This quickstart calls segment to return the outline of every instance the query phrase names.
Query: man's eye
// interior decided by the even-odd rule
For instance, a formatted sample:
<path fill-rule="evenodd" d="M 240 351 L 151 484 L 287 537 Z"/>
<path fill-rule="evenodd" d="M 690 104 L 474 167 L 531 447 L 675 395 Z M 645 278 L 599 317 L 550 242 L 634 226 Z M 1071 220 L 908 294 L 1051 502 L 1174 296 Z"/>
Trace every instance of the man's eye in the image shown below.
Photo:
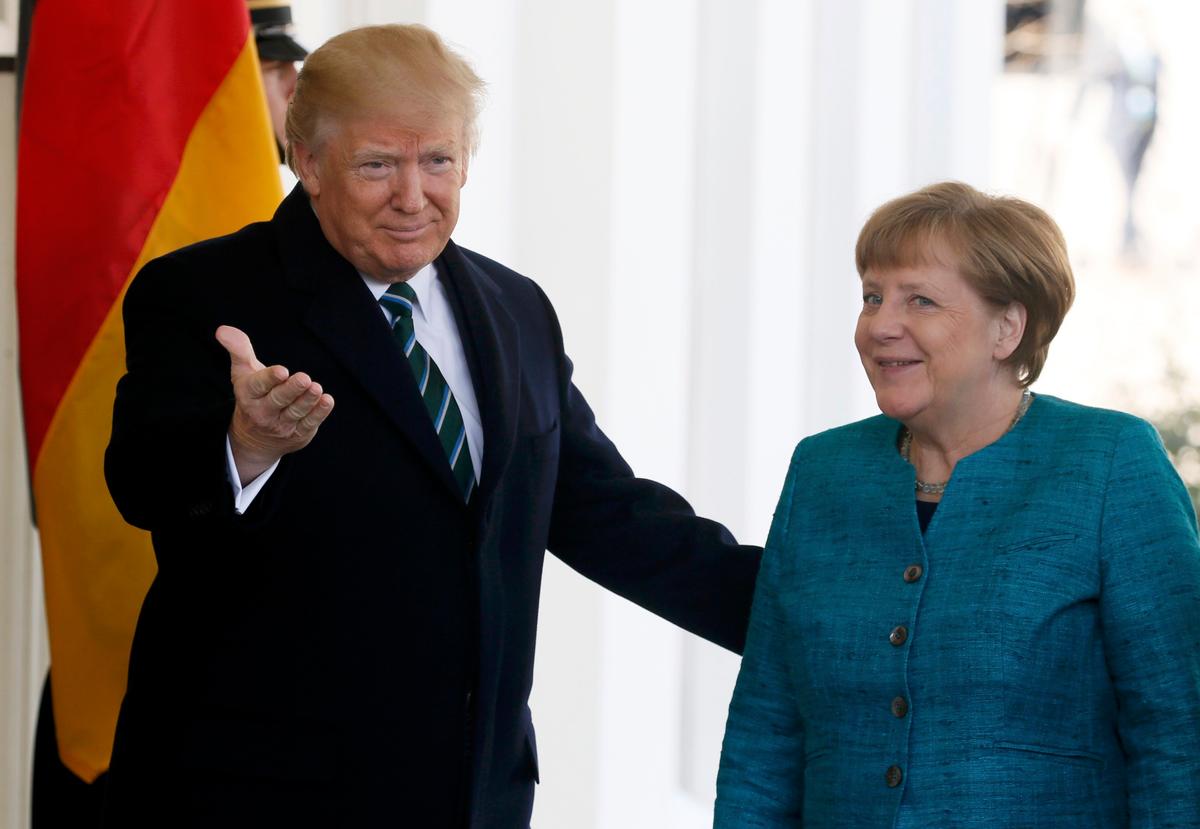
<path fill-rule="evenodd" d="M 864 294 L 863 301 L 865 305 L 880 305 L 882 301 L 881 295 L 874 293 Z"/>
<path fill-rule="evenodd" d="M 915 304 L 920 307 L 932 307 L 936 304 L 932 300 L 926 297 L 917 295 L 913 299 Z"/>
<path fill-rule="evenodd" d="M 374 160 L 376 161 L 367 161 L 360 164 L 358 169 L 360 175 L 366 179 L 375 180 L 381 180 L 387 177 L 390 171 L 390 165 L 383 161 Z"/>

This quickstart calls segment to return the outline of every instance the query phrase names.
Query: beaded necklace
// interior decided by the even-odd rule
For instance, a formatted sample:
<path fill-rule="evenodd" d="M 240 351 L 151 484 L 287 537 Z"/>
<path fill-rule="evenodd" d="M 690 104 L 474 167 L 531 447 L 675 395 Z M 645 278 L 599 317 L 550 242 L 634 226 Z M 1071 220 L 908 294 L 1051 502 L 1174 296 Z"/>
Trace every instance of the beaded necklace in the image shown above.
<path fill-rule="evenodd" d="M 915 489 L 923 494 L 939 495 L 943 494 L 949 481 L 932 483 L 923 481 L 918 477 L 915 481 Z M 1006 432 L 1010 431 L 1028 410 L 1033 398 L 1031 391 L 1026 387 L 1023 393 L 1015 415 Z M 912 434 L 906 427 L 901 440 L 900 453 L 905 461 L 911 463 L 910 454 L 912 439 Z"/>

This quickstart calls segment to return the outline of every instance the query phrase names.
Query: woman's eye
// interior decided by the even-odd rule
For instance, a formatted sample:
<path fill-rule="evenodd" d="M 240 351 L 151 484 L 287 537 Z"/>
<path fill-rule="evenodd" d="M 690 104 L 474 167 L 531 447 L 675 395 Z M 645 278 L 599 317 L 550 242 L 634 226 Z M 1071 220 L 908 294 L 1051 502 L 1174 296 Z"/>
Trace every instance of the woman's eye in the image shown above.
<path fill-rule="evenodd" d="M 936 304 L 933 301 L 926 297 L 920 296 L 915 296 L 913 301 L 920 307 L 932 307 Z"/>
<path fill-rule="evenodd" d="M 882 299 L 880 295 L 873 293 L 863 295 L 863 301 L 865 305 L 881 305 Z"/>

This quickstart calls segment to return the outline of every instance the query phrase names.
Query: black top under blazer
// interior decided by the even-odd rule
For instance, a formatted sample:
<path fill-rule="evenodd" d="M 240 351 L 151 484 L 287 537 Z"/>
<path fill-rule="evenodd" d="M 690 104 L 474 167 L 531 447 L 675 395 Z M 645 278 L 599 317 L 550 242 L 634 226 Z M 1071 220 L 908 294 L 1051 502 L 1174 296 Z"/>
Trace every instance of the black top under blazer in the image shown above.
<path fill-rule="evenodd" d="M 373 296 L 350 263 L 328 245 L 303 190 L 297 186 L 271 220 L 152 260 L 131 283 L 124 305 L 128 371 L 118 388 L 105 474 L 115 502 L 129 523 L 151 530 L 159 568 L 139 618 L 111 768 L 107 826 L 441 826 L 527 827 L 538 773 L 529 699 L 543 555 L 547 547 L 577 571 L 669 620 L 732 650 L 742 648 L 760 550 L 739 546 L 722 526 L 697 517 L 678 493 L 633 475 L 574 386 L 554 311 L 537 284 L 500 264 L 450 243 L 436 263 L 451 299 L 481 410 L 485 445 L 481 480 L 469 506 L 463 504 L 408 367 Z M 228 355 L 213 337 L 221 323 L 245 330 L 263 363 L 309 373 L 336 399 L 335 409 L 307 448 L 286 456 L 244 516 L 235 514 L 223 446 L 234 403 Z"/>

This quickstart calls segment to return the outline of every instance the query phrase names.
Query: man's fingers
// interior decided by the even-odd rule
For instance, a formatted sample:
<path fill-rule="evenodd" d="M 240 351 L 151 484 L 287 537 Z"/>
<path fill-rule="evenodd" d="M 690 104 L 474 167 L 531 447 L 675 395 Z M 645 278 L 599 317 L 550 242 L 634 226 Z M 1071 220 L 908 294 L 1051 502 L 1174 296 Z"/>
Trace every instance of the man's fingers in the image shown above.
<path fill-rule="evenodd" d="M 296 423 L 296 435 L 302 439 L 309 439 L 320 425 L 332 411 L 334 406 L 334 398 L 328 394 L 322 394 L 309 412 Z"/>
<path fill-rule="evenodd" d="M 319 401 L 322 395 L 321 386 L 313 381 L 299 396 L 283 409 L 282 414 L 284 418 L 299 421 L 313 409 Z"/>
<path fill-rule="evenodd" d="M 237 403 L 230 429 L 231 440 L 236 437 L 239 446 L 274 447 L 276 457 L 296 450 L 307 444 L 333 407 L 333 398 L 305 373 L 290 374 L 286 368 L 278 365 L 265 367 L 255 357 L 247 335 L 232 326 L 220 326 L 216 336 L 230 354 L 231 372 Z"/>
<path fill-rule="evenodd" d="M 312 384 L 311 378 L 302 371 L 287 378 L 286 382 L 279 383 L 269 390 L 266 396 L 269 403 L 277 409 L 284 410 L 303 395 Z"/>
<path fill-rule="evenodd" d="M 222 325 L 216 330 L 215 337 L 230 355 L 231 363 L 231 372 L 235 375 L 261 370 L 265 367 L 257 358 L 249 338 L 243 331 L 232 326 Z"/>
<path fill-rule="evenodd" d="M 290 379 L 286 368 L 276 365 L 255 371 L 244 378 L 244 388 L 246 393 L 252 399 L 259 399 L 265 397 L 274 390 L 287 383 Z M 290 402 L 290 398 L 284 402 L 276 404 L 277 408 L 281 408 Z"/>

